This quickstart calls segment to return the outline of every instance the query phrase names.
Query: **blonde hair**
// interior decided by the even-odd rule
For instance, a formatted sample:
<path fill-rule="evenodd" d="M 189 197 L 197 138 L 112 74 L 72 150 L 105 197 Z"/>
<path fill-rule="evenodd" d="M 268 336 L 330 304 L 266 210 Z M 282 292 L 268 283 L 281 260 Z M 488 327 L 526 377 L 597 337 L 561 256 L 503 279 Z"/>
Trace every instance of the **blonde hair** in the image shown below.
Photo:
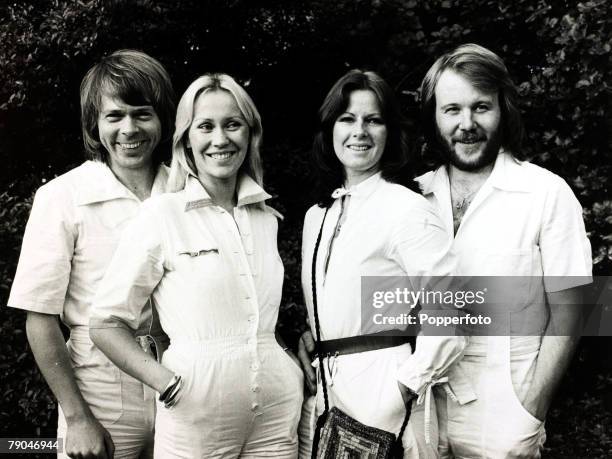
<path fill-rule="evenodd" d="M 172 192 L 178 191 L 184 188 L 187 176 L 191 174 L 197 177 L 197 170 L 192 152 L 186 147 L 186 137 L 193 121 L 194 108 L 195 102 L 200 95 L 206 92 L 218 90 L 226 91 L 233 96 L 250 130 L 249 146 L 246 157 L 240 169 L 263 187 L 263 171 L 260 153 L 262 138 L 262 129 L 261 118 L 252 100 L 245 90 L 229 75 L 221 73 L 204 74 L 192 82 L 180 99 L 177 109 L 175 128 L 172 147 L 172 158 L 168 182 L 167 191 Z"/>

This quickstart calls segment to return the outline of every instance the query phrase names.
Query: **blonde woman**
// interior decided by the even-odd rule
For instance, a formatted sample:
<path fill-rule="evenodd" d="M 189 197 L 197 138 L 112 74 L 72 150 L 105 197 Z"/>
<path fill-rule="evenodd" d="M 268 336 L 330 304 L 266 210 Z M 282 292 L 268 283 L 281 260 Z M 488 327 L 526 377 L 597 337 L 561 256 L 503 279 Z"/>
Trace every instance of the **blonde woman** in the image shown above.
<path fill-rule="evenodd" d="M 128 228 L 98 292 L 90 327 L 92 339 L 109 358 L 125 371 L 152 387 L 160 394 L 156 422 L 155 457 L 295 457 L 297 453 L 297 424 L 302 399 L 303 375 L 298 365 L 276 340 L 275 333 L 283 279 L 283 266 L 277 250 L 277 214 L 264 203 L 270 196 L 262 189 L 262 170 L 259 150 L 262 132 L 260 117 L 250 97 L 232 78 L 224 74 L 209 74 L 196 79 L 182 96 L 178 107 L 168 194 L 150 200 L 135 223 Z M 171 343 L 160 363 L 132 343 L 131 334 L 150 295 Z"/>

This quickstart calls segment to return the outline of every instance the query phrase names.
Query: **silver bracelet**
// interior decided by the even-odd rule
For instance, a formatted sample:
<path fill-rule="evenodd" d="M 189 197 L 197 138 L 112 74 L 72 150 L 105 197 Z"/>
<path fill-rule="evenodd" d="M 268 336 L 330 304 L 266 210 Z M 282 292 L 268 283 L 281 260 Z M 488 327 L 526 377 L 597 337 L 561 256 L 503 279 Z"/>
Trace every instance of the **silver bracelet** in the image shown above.
<path fill-rule="evenodd" d="M 159 397 L 159 401 L 161 402 L 165 402 L 169 397 L 172 392 L 173 392 L 177 385 L 179 385 L 181 378 L 180 376 L 174 375 L 167 385 L 165 389 L 160 393 Z"/>
<path fill-rule="evenodd" d="M 182 387 L 182 379 L 179 375 L 178 380 L 176 385 L 175 385 L 170 393 L 163 403 L 164 403 L 165 408 L 170 408 L 176 404 L 180 397 L 178 396 Z"/>

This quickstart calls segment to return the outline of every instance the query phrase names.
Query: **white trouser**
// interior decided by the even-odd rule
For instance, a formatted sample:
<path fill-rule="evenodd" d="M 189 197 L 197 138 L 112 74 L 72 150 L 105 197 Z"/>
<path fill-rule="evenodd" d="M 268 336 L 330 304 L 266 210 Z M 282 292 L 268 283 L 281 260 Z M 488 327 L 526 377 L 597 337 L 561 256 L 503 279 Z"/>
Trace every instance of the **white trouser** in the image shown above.
<path fill-rule="evenodd" d="M 476 400 L 462 405 L 447 397 L 446 393 L 439 388 L 435 388 L 440 434 L 440 455 L 444 458 L 493 458 L 539 458 L 545 439 L 544 424 L 528 412 L 521 404 L 519 397 L 523 399 L 531 385 L 541 341 L 541 337 L 486 337 L 474 345 L 468 346 L 465 355 L 458 364 L 462 374 L 468 378 L 477 396 Z"/>
<path fill-rule="evenodd" d="M 114 459 L 153 458 L 154 423 L 155 415 L 155 391 L 120 370 L 105 357 L 90 341 L 88 328 L 76 327 L 71 330 L 68 348 L 77 385 L 95 417 L 111 435 L 115 448 Z M 61 407 L 58 406 L 58 429 L 57 436 L 65 441 L 67 428 L 66 423 Z M 58 454 L 58 458 L 67 458 L 64 445 L 64 453 Z"/>
<path fill-rule="evenodd" d="M 406 411 L 396 377 L 397 368 L 412 353 L 409 343 L 396 347 L 340 356 L 335 359 L 323 360 L 327 378 L 330 407 L 336 406 L 352 417 L 364 424 L 398 434 Z M 431 442 L 426 442 L 424 432 L 424 404 L 419 405 L 413 404 L 410 420 L 402 438 L 404 450 L 404 458 L 437 458 L 437 441 L 438 437 L 435 404 L 431 404 L 430 434 Z M 315 410 L 315 397 L 308 397 L 303 404 L 299 432 L 300 437 L 299 458 L 304 459 L 310 457 L 315 418 L 323 412 L 324 406 L 321 383 L 317 390 L 316 413 Z"/>
<path fill-rule="evenodd" d="M 164 355 L 163 364 L 183 378 L 183 384 L 177 404 L 169 410 L 158 402 L 155 442 L 155 457 L 159 459 L 176 458 L 187 458 L 270 457 L 292 459 L 297 457 L 298 445 L 297 432 L 300 408 L 303 400 L 303 372 L 298 366 L 277 343 L 273 334 L 259 334 L 254 345 L 253 338 L 233 337 L 200 341 L 174 340 Z"/>

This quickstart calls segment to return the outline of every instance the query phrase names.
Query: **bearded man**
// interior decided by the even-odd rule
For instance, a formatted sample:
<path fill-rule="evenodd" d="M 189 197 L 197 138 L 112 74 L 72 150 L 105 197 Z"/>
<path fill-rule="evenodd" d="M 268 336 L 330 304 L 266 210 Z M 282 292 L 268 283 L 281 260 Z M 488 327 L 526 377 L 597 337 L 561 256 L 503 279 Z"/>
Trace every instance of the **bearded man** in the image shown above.
<path fill-rule="evenodd" d="M 553 395 L 573 354 L 578 339 L 571 336 L 557 336 L 548 312 L 566 305 L 580 305 L 581 299 L 580 286 L 590 282 L 592 268 L 591 251 L 583 223 L 581 206 L 565 181 L 549 171 L 524 161 L 521 149 L 524 130 L 517 104 L 517 91 L 502 60 L 494 52 L 474 44 L 465 44 L 440 57 L 428 71 L 421 85 L 422 107 L 428 146 L 438 155 L 439 167 L 417 179 L 425 196 L 436 208 L 446 226 L 458 259 L 457 276 L 496 276 L 495 281 L 515 285 L 506 307 L 515 318 L 523 317 L 523 327 L 501 336 L 472 336 L 463 356 L 449 376 L 448 388 L 436 387 L 441 457 L 470 458 L 539 457 L 545 439 L 544 422 Z M 569 324 L 577 322 L 580 307 L 564 307 L 563 320 Z"/>

